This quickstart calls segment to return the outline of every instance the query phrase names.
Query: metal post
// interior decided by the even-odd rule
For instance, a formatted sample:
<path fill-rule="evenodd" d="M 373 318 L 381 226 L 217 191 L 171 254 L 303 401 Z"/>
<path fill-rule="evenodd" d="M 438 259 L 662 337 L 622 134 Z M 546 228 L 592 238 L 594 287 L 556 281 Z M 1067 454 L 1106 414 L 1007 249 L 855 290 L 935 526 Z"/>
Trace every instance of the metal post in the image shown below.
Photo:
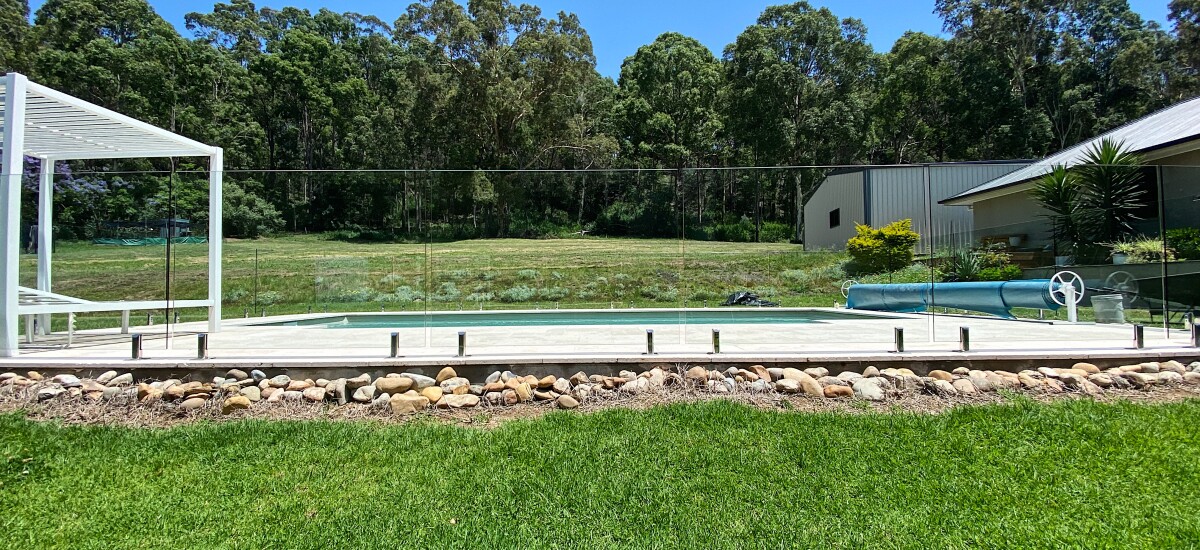
<path fill-rule="evenodd" d="M 1133 326 L 1134 330 L 1134 349 L 1144 349 L 1144 325 L 1136 324 Z"/>
<path fill-rule="evenodd" d="M 209 212 L 208 245 L 208 298 L 211 303 L 208 312 L 208 332 L 213 333 L 220 332 L 221 328 L 223 291 L 222 293 L 223 275 L 222 257 L 223 253 L 223 152 L 222 148 L 214 148 L 209 158 Z"/>
<path fill-rule="evenodd" d="M 392 332 L 390 335 L 390 357 L 395 358 L 399 357 L 399 332 Z M 461 356 L 461 350 L 460 353 Z"/>
<path fill-rule="evenodd" d="M 647 350 L 646 354 L 651 355 L 655 354 L 654 347 L 654 333 L 653 329 L 646 329 L 646 338 Z"/>
<path fill-rule="evenodd" d="M 712 329 L 712 346 L 714 355 L 720 353 L 720 329 Z"/>
<path fill-rule="evenodd" d="M 959 334 L 960 338 L 960 351 L 965 352 L 970 351 L 970 328 L 967 326 L 960 326 Z"/>
<path fill-rule="evenodd" d="M 1191 343 L 1192 347 L 1200 348 L 1200 328 L 1193 322 L 1190 327 Z"/>
<path fill-rule="evenodd" d="M 147 313 L 147 326 L 152 326 L 153 324 L 153 314 L 151 313 Z"/>
<path fill-rule="evenodd" d="M 38 201 L 37 276 L 37 285 L 39 290 L 51 292 L 52 229 L 53 219 L 53 177 L 54 161 L 50 159 L 42 159 L 40 164 Z M 41 334 L 46 335 L 50 334 L 50 314 L 43 314 L 38 317 Z"/>
<path fill-rule="evenodd" d="M 894 330 L 895 347 L 894 352 L 897 353 L 902 353 L 905 351 L 904 330 L 902 327 L 895 327 Z"/>
<path fill-rule="evenodd" d="M 208 333 L 199 333 L 197 336 L 197 359 L 209 359 L 208 344 Z"/>
<path fill-rule="evenodd" d="M 138 333 L 134 333 L 131 337 L 131 353 L 132 359 L 137 360 L 142 359 L 143 355 L 142 346 L 142 334 Z"/>
<path fill-rule="evenodd" d="M 1063 288 L 1064 300 L 1066 304 L 1068 321 L 1072 323 L 1078 322 L 1078 312 L 1076 302 L 1076 293 L 1074 284 L 1067 283 Z"/>
<path fill-rule="evenodd" d="M 458 357 L 465 357 L 466 336 L 466 332 L 461 330 L 458 334 Z"/>

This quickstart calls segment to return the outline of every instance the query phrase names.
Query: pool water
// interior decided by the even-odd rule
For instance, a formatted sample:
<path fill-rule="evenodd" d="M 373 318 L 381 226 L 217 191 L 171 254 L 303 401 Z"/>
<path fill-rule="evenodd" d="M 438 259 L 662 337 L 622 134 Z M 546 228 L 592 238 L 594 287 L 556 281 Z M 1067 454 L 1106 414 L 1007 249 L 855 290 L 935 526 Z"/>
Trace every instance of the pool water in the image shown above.
<path fill-rule="evenodd" d="M 342 314 L 292 321 L 259 324 L 254 326 L 341 328 L 402 328 L 496 326 L 626 325 L 713 324 L 792 324 L 819 323 L 856 319 L 878 319 L 885 316 L 874 314 L 868 315 L 830 310 L 755 308 L 737 309 L 655 310 L 625 310 L 501 312 L 442 312 L 382 314 Z"/>

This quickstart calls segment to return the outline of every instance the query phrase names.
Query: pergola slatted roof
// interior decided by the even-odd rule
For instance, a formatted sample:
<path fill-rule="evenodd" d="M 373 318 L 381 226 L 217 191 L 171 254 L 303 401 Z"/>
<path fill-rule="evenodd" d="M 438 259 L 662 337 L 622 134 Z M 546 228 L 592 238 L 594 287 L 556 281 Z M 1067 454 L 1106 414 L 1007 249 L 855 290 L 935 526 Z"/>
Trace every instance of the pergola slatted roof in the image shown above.
<path fill-rule="evenodd" d="M 23 153 L 30 156 L 53 160 L 112 158 L 143 158 L 185 156 L 210 156 L 217 152 L 215 148 L 32 82 L 26 82 L 24 141 Z M 2 119 L 8 91 L 6 83 L 0 80 L 0 119 Z M 0 136 L 4 135 L 3 122 L 0 122 Z M 3 137 L 0 137 L 0 149 L 4 148 Z"/>
<path fill-rule="evenodd" d="M 0 251 L 3 264 L 0 273 L 0 358 L 18 354 L 18 316 L 25 316 L 28 341 L 32 341 L 35 330 L 50 331 L 50 314 L 105 311 L 121 311 L 125 320 L 131 310 L 183 307 L 208 307 L 210 332 L 219 331 L 221 314 L 221 241 L 223 152 L 219 147 L 210 146 L 29 81 L 24 75 L 9 72 L 0 82 Z M 209 227 L 208 298 L 203 300 L 175 300 L 168 295 L 162 300 L 127 302 L 98 302 L 52 293 L 53 163 L 68 160 L 155 157 L 209 157 Z M 21 198 L 25 164 L 24 155 L 41 159 L 38 179 L 37 256 L 37 289 L 27 288 L 19 285 Z M 129 330 L 126 320 L 122 330 Z"/>

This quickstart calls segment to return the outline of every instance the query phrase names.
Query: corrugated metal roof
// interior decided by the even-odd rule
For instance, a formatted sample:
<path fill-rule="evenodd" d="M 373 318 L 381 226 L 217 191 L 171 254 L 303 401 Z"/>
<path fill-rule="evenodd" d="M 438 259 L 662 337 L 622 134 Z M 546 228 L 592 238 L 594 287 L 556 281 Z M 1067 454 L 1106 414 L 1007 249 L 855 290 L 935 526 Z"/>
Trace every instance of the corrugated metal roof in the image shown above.
<path fill-rule="evenodd" d="M 947 199 L 941 202 L 958 202 L 962 199 L 1012 186 L 1041 177 L 1058 165 L 1073 166 L 1081 164 L 1088 151 L 1105 138 L 1124 143 L 1129 150 L 1142 153 L 1197 139 L 1200 135 L 1200 97 L 1196 97 L 1155 112 L 1096 137 L 1059 152 L 1027 167 L 995 179 Z"/>

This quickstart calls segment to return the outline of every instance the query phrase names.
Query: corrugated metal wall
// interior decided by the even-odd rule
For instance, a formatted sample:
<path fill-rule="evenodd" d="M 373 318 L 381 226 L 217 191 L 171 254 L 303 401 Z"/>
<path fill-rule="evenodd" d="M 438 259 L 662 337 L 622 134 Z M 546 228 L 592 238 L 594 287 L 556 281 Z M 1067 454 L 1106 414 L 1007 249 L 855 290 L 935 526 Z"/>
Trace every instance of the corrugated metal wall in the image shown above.
<path fill-rule="evenodd" d="M 805 208 L 806 224 L 806 238 L 812 248 L 843 248 L 847 239 L 854 234 L 853 222 L 868 223 L 877 227 L 905 218 L 912 218 L 914 229 L 923 236 L 917 248 L 918 253 L 928 253 L 933 249 L 970 245 L 973 241 L 973 214 L 967 206 L 940 206 L 939 201 L 1026 166 L 1023 162 L 999 164 L 968 164 L 934 165 L 928 167 L 929 184 L 932 206 L 932 228 L 926 215 L 925 166 L 872 168 L 828 177 Z M 842 227 L 828 229 L 828 212 L 836 208 L 842 208 Z M 856 217 L 847 218 L 847 211 Z"/>
<path fill-rule="evenodd" d="M 860 170 L 828 176 L 804 207 L 805 223 L 805 250 L 826 249 L 844 249 L 846 241 L 855 234 L 855 223 L 866 223 L 864 204 L 864 172 Z M 835 209 L 840 209 L 840 226 L 833 228 L 829 227 L 829 213 Z"/>

